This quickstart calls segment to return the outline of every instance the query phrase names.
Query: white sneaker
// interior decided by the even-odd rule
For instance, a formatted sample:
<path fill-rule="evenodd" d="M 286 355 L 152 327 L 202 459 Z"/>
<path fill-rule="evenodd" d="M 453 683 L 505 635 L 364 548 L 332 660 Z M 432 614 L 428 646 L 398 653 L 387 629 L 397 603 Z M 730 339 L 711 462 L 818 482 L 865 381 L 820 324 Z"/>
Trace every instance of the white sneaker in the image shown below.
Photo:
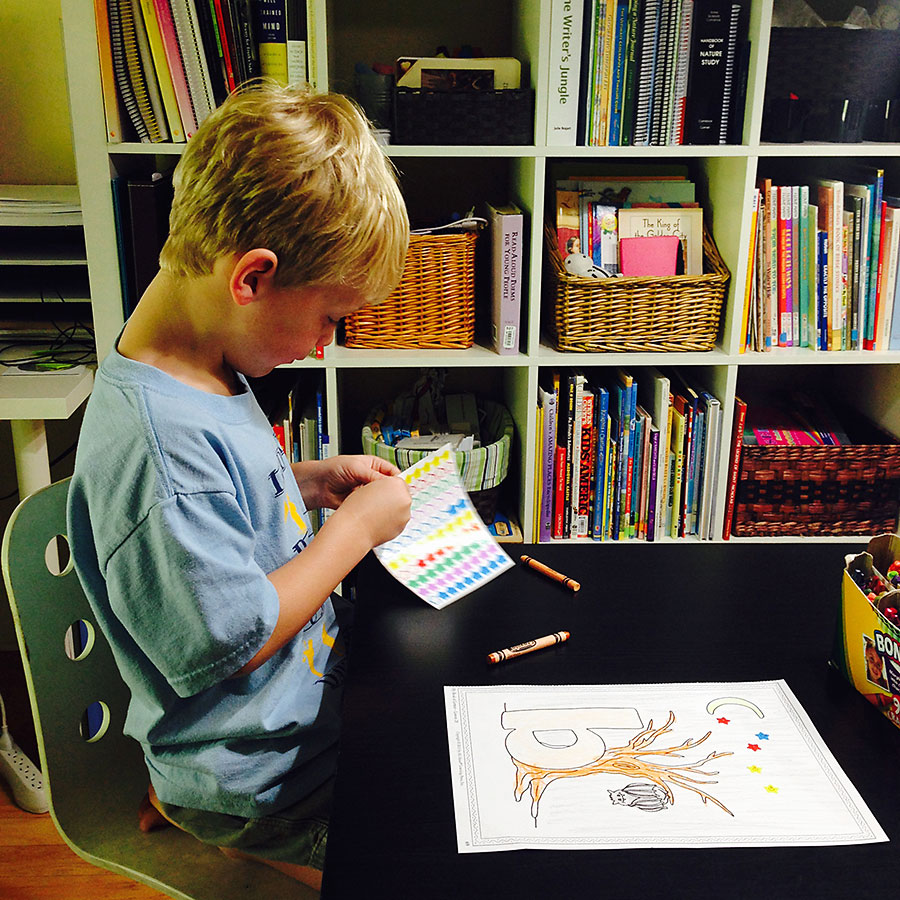
<path fill-rule="evenodd" d="M 12 738 L 8 731 L 0 732 L 0 776 L 9 784 L 15 803 L 25 811 L 37 814 L 47 813 L 49 807 L 43 785 L 43 780 L 41 772 L 18 746 Z"/>

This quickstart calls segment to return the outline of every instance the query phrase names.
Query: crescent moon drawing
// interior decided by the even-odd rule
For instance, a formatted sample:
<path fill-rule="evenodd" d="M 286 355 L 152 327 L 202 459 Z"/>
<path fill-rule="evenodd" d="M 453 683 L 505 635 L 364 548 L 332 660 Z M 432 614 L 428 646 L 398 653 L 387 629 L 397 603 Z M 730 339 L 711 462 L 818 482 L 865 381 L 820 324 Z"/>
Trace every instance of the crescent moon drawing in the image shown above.
<path fill-rule="evenodd" d="M 747 699 L 736 697 L 722 697 L 710 701 L 707 705 L 706 709 L 709 714 L 714 714 L 721 706 L 728 705 L 738 705 L 743 706 L 751 710 L 760 718 L 764 718 L 764 714 L 757 705 Z"/>

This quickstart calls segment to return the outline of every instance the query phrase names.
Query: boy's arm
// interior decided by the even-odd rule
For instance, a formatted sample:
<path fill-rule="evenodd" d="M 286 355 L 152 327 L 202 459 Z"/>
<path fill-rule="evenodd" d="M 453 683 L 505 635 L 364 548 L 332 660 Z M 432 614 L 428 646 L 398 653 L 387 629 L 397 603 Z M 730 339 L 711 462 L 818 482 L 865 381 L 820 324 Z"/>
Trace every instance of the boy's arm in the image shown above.
<path fill-rule="evenodd" d="M 391 539 L 401 532 L 409 518 L 410 502 L 409 489 L 402 479 L 394 477 L 381 477 L 360 486 L 349 495 L 326 521 L 313 541 L 298 555 L 268 575 L 278 594 L 280 606 L 276 625 L 268 640 L 252 659 L 236 672 L 235 676 L 245 675 L 262 665 L 295 636 L 306 624 L 340 582 L 372 548 Z"/>

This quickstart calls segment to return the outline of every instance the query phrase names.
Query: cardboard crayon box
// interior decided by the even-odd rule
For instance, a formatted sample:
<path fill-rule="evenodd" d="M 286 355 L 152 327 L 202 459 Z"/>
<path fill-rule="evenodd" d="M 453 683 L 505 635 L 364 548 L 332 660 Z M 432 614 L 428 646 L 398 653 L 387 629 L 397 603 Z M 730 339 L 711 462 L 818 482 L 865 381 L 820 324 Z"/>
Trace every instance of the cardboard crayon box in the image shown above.
<path fill-rule="evenodd" d="M 900 592 L 891 581 L 900 581 L 888 574 L 891 564 L 900 559 L 900 535 L 883 534 L 872 538 L 864 552 L 846 557 L 842 580 L 842 601 L 833 653 L 834 664 L 867 699 L 900 728 Z"/>

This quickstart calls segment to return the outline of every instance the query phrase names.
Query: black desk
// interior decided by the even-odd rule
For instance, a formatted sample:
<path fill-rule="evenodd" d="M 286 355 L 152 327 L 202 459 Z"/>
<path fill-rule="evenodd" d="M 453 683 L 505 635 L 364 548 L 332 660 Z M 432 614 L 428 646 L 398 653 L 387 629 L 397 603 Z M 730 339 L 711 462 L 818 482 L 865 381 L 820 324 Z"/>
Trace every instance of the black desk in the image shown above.
<path fill-rule="evenodd" d="M 457 854 L 443 687 L 456 684 L 596 684 L 785 679 L 892 842 L 900 841 L 900 733 L 827 665 L 834 631 L 844 553 L 860 550 L 861 541 L 843 544 L 790 544 L 509 547 L 515 557 L 526 551 L 582 583 L 577 595 L 520 566 L 441 611 L 432 609 L 397 584 L 371 556 L 360 567 L 334 811 L 329 840 L 323 899 L 332 900 L 371 898 L 560 898 L 584 894 L 619 900 L 665 898 L 752 898 L 756 900 L 847 898 L 895 891 L 900 881 L 900 853 L 895 843 L 832 847 L 538 851 Z M 570 642 L 493 666 L 484 663 L 488 652 L 561 629 L 571 630 Z"/>

